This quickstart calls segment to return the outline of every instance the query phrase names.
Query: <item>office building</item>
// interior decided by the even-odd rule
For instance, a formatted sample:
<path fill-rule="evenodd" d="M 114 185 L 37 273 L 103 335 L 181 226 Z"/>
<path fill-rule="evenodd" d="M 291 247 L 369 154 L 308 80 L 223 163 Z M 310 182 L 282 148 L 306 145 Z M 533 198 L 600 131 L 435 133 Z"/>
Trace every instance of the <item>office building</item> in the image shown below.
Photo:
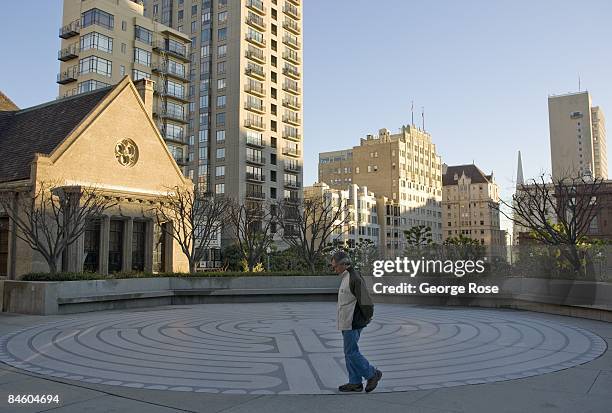
<path fill-rule="evenodd" d="M 605 119 L 601 108 L 592 106 L 590 93 L 586 91 L 548 97 L 552 175 L 555 180 L 566 177 L 574 177 L 587 174 L 604 179 L 608 179 Z"/>
<path fill-rule="evenodd" d="M 399 133 L 392 135 L 388 129 L 380 129 L 378 136 L 369 135 L 361 139 L 360 144 L 351 149 L 319 153 L 319 181 L 327 183 L 331 188 L 341 189 L 351 183 L 366 187 L 376 195 L 379 214 L 384 213 L 384 218 L 379 221 L 381 228 L 381 244 L 384 249 L 383 253 L 389 257 L 401 255 L 406 247 L 404 231 L 414 226 L 423 225 L 431 228 L 433 241 L 438 243 L 442 243 L 442 216 L 441 211 L 442 189 L 441 159 L 431 138 L 430 134 L 412 125 L 402 127 Z"/>

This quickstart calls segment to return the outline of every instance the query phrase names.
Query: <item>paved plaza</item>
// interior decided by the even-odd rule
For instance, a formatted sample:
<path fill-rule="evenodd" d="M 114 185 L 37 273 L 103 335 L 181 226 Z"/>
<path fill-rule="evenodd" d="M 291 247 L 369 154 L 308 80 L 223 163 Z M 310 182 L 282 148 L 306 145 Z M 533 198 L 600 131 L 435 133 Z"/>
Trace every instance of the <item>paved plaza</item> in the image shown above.
<path fill-rule="evenodd" d="M 606 349 L 612 338 L 611 324 L 521 311 L 377 304 L 375 320 L 363 332 L 360 347 L 369 360 L 385 374 L 375 394 L 339 395 L 336 387 L 347 381 L 340 334 L 335 326 L 336 303 L 259 303 L 255 304 L 216 304 L 160 307 L 149 309 L 90 313 L 51 317 L 0 315 L 0 361 L 5 364 L 0 375 L 0 411 L 107 411 L 123 410 L 132 403 L 135 411 L 304 411 L 310 408 L 327 412 L 354 404 L 353 411 L 367 411 L 375 401 L 391 411 L 480 411 L 467 396 L 508 399 L 494 411 L 612 411 L 612 357 Z M 7 406 L 7 394 L 38 394 L 56 391 L 63 401 L 55 405 Z M 530 401 L 541 404 L 542 410 L 513 408 Z M 554 410 L 561 399 L 575 410 Z M 509 397 L 526 391 L 532 394 L 526 399 Z M 537 383 L 547 384 L 551 388 L 538 390 Z M 447 396 L 429 400 L 434 393 Z"/>

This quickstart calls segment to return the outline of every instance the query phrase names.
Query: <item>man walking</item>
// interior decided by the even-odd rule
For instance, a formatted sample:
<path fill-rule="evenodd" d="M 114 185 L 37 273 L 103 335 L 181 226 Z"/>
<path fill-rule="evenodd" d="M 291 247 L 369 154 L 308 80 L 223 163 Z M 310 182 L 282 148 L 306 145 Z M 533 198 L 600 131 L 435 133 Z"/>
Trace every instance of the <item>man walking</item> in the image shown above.
<path fill-rule="evenodd" d="M 351 267 L 350 257 L 344 251 L 337 251 L 332 258 L 331 265 L 336 273 L 340 275 L 342 279 L 338 294 L 337 310 L 338 314 L 338 329 L 342 331 L 346 366 L 349 376 L 349 383 L 339 386 L 339 392 L 361 392 L 363 388 L 362 378 L 367 380 L 365 389 L 366 393 L 373 391 L 382 377 L 382 372 L 372 366 L 359 350 L 358 343 L 362 329 L 369 323 L 373 316 L 373 303 L 362 276 Z"/>

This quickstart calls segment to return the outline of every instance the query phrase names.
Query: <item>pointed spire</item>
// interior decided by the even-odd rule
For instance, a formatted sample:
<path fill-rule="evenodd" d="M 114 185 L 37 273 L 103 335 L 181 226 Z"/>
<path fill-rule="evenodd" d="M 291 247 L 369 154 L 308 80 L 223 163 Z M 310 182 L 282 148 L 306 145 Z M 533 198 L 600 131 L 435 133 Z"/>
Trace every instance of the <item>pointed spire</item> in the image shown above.
<path fill-rule="evenodd" d="M 523 171 L 522 166 L 521 153 L 519 149 L 518 153 L 518 157 L 517 174 L 516 184 L 517 186 L 522 185 L 524 184 Z"/>

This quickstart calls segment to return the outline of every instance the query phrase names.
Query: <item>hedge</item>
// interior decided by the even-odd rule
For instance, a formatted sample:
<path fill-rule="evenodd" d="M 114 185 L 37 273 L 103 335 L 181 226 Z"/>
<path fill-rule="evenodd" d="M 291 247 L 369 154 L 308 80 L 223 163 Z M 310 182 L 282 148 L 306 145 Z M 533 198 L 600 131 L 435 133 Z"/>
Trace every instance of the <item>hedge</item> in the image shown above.
<path fill-rule="evenodd" d="M 93 273 L 71 273 L 65 272 L 53 274 L 47 273 L 30 273 L 22 276 L 20 280 L 27 281 L 70 281 L 93 280 L 104 280 L 121 279 L 144 278 L 191 277 L 197 278 L 208 277 L 238 277 L 261 276 L 302 276 L 333 275 L 331 274 L 319 273 L 315 274 L 304 272 L 232 272 L 213 271 L 209 272 L 199 272 L 194 274 L 184 273 L 116 273 L 108 275 Z"/>

